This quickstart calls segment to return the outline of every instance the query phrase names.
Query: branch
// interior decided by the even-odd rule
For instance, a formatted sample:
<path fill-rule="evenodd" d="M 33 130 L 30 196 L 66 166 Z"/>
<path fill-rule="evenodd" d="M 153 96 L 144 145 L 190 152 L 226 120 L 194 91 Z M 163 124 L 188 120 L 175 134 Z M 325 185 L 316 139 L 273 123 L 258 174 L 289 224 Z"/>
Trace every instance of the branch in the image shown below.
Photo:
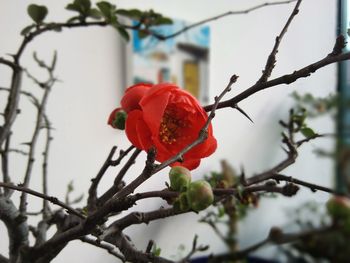
<path fill-rule="evenodd" d="M 229 11 L 219 15 L 209 18 L 203 20 L 193 24 L 185 27 L 178 31 L 172 34 L 166 36 L 158 34 L 153 31 L 148 32 L 155 37 L 160 40 L 165 40 L 176 37 L 177 36 L 191 29 L 207 23 L 210 22 L 223 18 L 227 16 L 245 14 L 247 14 L 253 11 L 269 6 L 288 4 L 292 2 L 295 2 L 297 0 L 287 0 L 289 1 L 284 1 L 268 2 L 257 5 L 246 9 L 235 11 Z"/>
<path fill-rule="evenodd" d="M 17 262 L 17 258 L 20 252 L 20 248 L 23 246 L 27 246 L 29 243 L 28 239 L 28 235 L 29 231 L 27 223 L 25 219 L 19 212 L 16 207 L 10 199 L 2 197 L 0 197 L 0 220 L 4 222 L 8 231 L 9 243 L 9 252 L 10 262 Z"/>
<path fill-rule="evenodd" d="M 196 253 L 205 251 L 209 249 L 209 247 L 208 245 L 204 246 L 203 245 L 197 246 L 197 243 L 198 237 L 196 234 L 193 240 L 192 247 L 192 249 L 191 250 L 186 257 L 182 260 L 179 262 L 182 263 L 189 262 L 190 258 Z"/>
<path fill-rule="evenodd" d="M 34 190 L 21 186 L 16 186 L 12 184 L 9 184 L 0 182 L 0 187 L 8 188 L 11 189 L 22 192 L 41 198 L 59 206 L 65 209 L 70 213 L 75 215 L 81 218 L 85 218 L 86 217 L 73 208 L 69 206 L 55 197 L 46 195 L 38 192 Z"/>
<path fill-rule="evenodd" d="M 4 148 L 5 149 L 1 150 L 1 164 L 3 176 L 3 182 L 8 183 L 12 182 L 11 181 L 9 174 L 9 170 L 8 163 L 9 163 L 8 156 L 10 145 L 10 140 L 11 136 L 9 135 L 5 142 Z M 9 189 L 4 189 L 4 193 L 7 198 L 9 196 L 11 192 L 10 193 Z"/>
<path fill-rule="evenodd" d="M 288 149 L 286 152 L 287 154 L 287 158 L 269 170 L 251 177 L 252 178 L 245 179 L 242 183 L 244 184 L 243 185 L 247 186 L 258 183 L 271 178 L 274 175 L 278 173 L 294 163 L 298 155 L 296 148 L 288 137 L 283 132 L 282 134 L 283 138 L 283 142 L 287 145 Z"/>
<path fill-rule="evenodd" d="M 96 177 L 92 179 L 91 180 L 92 183 L 89 189 L 88 204 L 89 211 L 91 209 L 95 209 L 95 205 L 97 200 L 97 188 L 103 176 L 109 167 L 110 167 L 112 159 L 114 154 L 117 149 L 117 146 L 113 146 L 106 160 L 99 171 Z"/>
<path fill-rule="evenodd" d="M 27 188 L 30 182 L 32 170 L 35 159 L 34 159 L 37 140 L 39 135 L 39 133 L 42 127 L 42 123 L 45 113 L 45 109 L 46 105 L 51 89 L 54 84 L 56 80 L 53 74 L 54 68 L 48 67 L 47 66 L 47 70 L 49 75 L 48 81 L 42 85 L 45 90 L 43 96 L 39 105 L 38 104 L 36 123 L 33 134 L 31 140 L 29 144 L 29 152 L 26 170 L 23 183 L 23 187 Z M 20 199 L 20 205 L 19 209 L 21 213 L 25 214 L 27 207 L 27 197 L 25 192 L 23 192 Z M 46 64 L 41 61 L 38 61 L 34 52 L 34 58 L 39 65 Z M 56 51 L 53 57 L 53 61 L 56 61 Z M 35 83 L 41 83 L 37 79 Z M 53 66 L 55 64 L 52 62 Z"/>
<path fill-rule="evenodd" d="M 8 259 L 0 254 L 0 263 L 9 263 L 9 259 Z"/>
<path fill-rule="evenodd" d="M 315 235 L 323 234 L 328 232 L 334 230 L 332 227 L 328 227 L 300 232 L 298 233 L 283 233 L 282 230 L 274 226 L 270 231 L 269 236 L 265 239 L 247 248 L 240 251 L 235 252 L 226 254 L 212 255 L 208 262 L 212 263 L 216 263 L 215 262 L 219 263 L 228 260 L 233 260 L 242 259 L 248 256 L 252 252 L 268 244 L 276 244 L 280 245 L 293 242 Z"/>
<path fill-rule="evenodd" d="M 118 258 L 123 262 L 125 262 L 126 261 L 123 255 L 120 254 L 116 251 L 114 246 L 104 242 L 102 242 L 98 239 L 95 239 L 85 236 L 78 239 L 82 240 L 81 241 L 92 245 L 103 249 L 107 251 L 110 254 Z"/>
<path fill-rule="evenodd" d="M 174 263 L 174 262 L 161 257 L 156 256 L 151 253 L 145 253 L 141 251 L 136 250 L 125 235 L 123 233 L 119 232 L 118 234 L 112 237 L 107 237 L 106 241 L 113 244 L 117 246 L 123 254 L 126 260 L 126 261 L 142 263 L 146 263 L 150 262 L 155 263 Z"/>
<path fill-rule="evenodd" d="M 315 192 L 318 190 L 336 195 L 343 196 L 344 196 L 344 193 L 339 192 L 330 188 L 322 186 L 316 184 L 310 183 L 297 179 L 294 178 L 290 176 L 286 176 L 281 174 L 276 174 L 272 176 L 271 179 L 276 180 L 278 184 L 280 180 L 281 181 L 284 181 L 300 185 L 304 186 L 308 188 L 313 192 Z"/>
<path fill-rule="evenodd" d="M 43 162 L 42 166 L 43 186 L 43 193 L 44 195 L 48 195 L 48 178 L 47 180 L 48 174 L 47 168 L 48 166 L 48 160 L 51 142 L 53 139 L 51 135 L 51 124 L 47 116 L 45 115 L 42 117 L 44 118 L 46 133 L 46 141 L 45 148 L 43 154 Z M 48 201 L 44 199 L 43 204 L 43 219 L 44 221 L 48 219 L 50 214 L 50 210 L 49 206 Z"/>
<path fill-rule="evenodd" d="M 268 57 L 264 70 L 262 75 L 258 81 L 258 83 L 266 82 L 271 75 L 272 72 L 275 66 L 276 60 L 276 55 L 278 51 L 279 46 L 283 37 L 287 31 L 289 26 L 291 23 L 294 17 L 298 14 L 300 5 L 302 0 L 298 0 L 291 14 L 282 30 L 275 40 L 275 44 L 272 51 Z"/>
<path fill-rule="evenodd" d="M 114 181 L 113 186 L 110 187 L 98 200 L 98 204 L 100 205 L 104 203 L 111 198 L 119 191 L 121 187 L 121 183 L 123 178 L 129 169 L 135 162 L 136 159 L 141 152 L 141 150 L 137 149 L 135 149 L 134 153 L 133 153 L 123 167 L 119 172 Z M 136 148 L 132 146 L 126 151 L 128 152 L 133 149 Z M 118 164 L 121 162 L 117 160 L 117 161 L 112 164 Z"/>
<path fill-rule="evenodd" d="M 294 71 L 293 73 L 284 75 L 266 82 L 261 83 L 257 83 L 252 86 L 236 96 L 228 100 L 218 103 L 217 109 L 229 107 L 233 107 L 239 102 L 256 93 L 265 89 L 269 88 L 283 84 L 290 84 L 301 78 L 309 77 L 313 73 L 317 71 L 317 70 L 326 66 L 333 63 L 339 62 L 350 59 L 350 52 L 343 53 L 334 55 L 332 53 L 328 55 L 324 58 L 301 69 Z M 203 108 L 207 111 L 209 111 L 214 107 L 213 103 L 212 105 L 208 105 Z"/>

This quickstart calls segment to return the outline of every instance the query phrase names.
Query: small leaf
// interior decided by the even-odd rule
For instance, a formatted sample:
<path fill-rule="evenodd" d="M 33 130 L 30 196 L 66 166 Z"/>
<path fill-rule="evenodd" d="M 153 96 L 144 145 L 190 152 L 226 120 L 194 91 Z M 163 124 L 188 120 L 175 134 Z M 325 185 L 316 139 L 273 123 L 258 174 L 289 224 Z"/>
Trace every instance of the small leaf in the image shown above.
<path fill-rule="evenodd" d="M 22 29 L 21 34 L 22 35 L 24 36 L 28 34 L 31 30 L 31 29 L 35 27 L 35 25 L 28 25 L 30 26 L 26 26 L 26 27 Z"/>
<path fill-rule="evenodd" d="M 67 5 L 66 8 L 67 10 L 74 11 L 79 13 L 84 17 L 88 16 L 89 12 L 91 8 L 91 4 L 90 0 L 74 0 L 74 2 Z"/>
<path fill-rule="evenodd" d="M 143 14 L 143 12 L 137 9 L 132 9 L 128 10 L 124 9 L 118 9 L 116 12 L 116 14 L 129 17 L 132 18 L 140 18 Z"/>
<path fill-rule="evenodd" d="M 67 10 L 79 12 L 80 14 L 81 9 L 80 11 L 79 5 L 73 4 L 68 4 L 66 7 Z"/>
<path fill-rule="evenodd" d="M 130 39 L 130 38 L 129 34 L 125 28 L 118 25 L 113 25 L 122 37 L 128 42 Z"/>
<path fill-rule="evenodd" d="M 348 36 L 350 37 L 350 28 L 348 28 L 347 31 Z"/>
<path fill-rule="evenodd" d="M 27 11 L 29 15 L 33 20 L 35 22 L 38 24 L 40 24 L 45 18 L 48 13 L 48 8 L 47 10 L 46 6 L 42 6 L 34 4 L 32 4 L 28 6 Z"/>
<path fill-rule="evenodd" d="M 172 19 L 165 17 L 160 17 L 156 19 L 154 24 L 157 25 L 166 25 L 173 24 L 173 23 Z"/>
<path fill-rule="evenodd" d="M 73 17 L 72 17 L 69 19 L 67 21 L 68 24 L 72 23 L 76 21 L 79 21 L 80 19 L 80 17 L 79 16 L 75 16 Z"/>
<path fill-rule="evenodd" d="M 116 21 L 115 11 L 116 7 L 108 2 L 104 1 L 103 1 L 96 4 L 99 9 L 101 12 L 103 16 L 106 20 L 107 22 L 111 23 L 115 23 Z"/>
<path fill-rule="evenodd" d="M 312 129 L 308 127 L 305 127 L 300 130 L 303 135 L 307 138 L 309 138 L 315 136 L 316 134 Z"/>
<path fill-rule="evenodd" d="M 93 18 L 96 19 L 100 19 L 102 16 L 101 12 L 98 10 L 94 8 L 92 9 L 90 9 L 88 13 L 88 16 Z"/>

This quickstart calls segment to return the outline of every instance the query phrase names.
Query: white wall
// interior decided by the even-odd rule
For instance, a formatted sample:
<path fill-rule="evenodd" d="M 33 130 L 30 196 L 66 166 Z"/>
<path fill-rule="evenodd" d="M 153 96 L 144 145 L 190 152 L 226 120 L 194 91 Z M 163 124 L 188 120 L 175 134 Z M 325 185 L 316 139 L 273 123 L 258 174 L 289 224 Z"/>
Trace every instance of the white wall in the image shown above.
<path fill-rule="evenodd" d="M 36 50 L 41 57 L 49 59 L 54 50 L 58 51 L 57 75 L 63 81 L 55 86 L 49 100 L 48 113 L 55 128 L 49 167 L 50 177 L 49 193 L 63 199 L 67 183 L 73 179 L 77 188 L 75 194 L 86 193 L 91 178 L 95 175 L 113 144 L 125 149 L 129 144 L 121 131 L 117 132 L 106 125 L 107 116 L 112 109 L 117 106 L 121 96 L 123 64 L 121 51 L 121 41 L 115 31 L 109 28 L 90 28 L 84 29 L 65 30 L 61 33 L 48 33 L 35 39 L 28 47 L 22 61 L 23 66 L 40 77 L 44 77 L 41 70 L 36 67 L 31 58 L 32 51 Z M 219 147 L 216 153 L 202 162 L 202 166 L 193 173 L 197 179 L 211 170 L 219 170 L 219 159 L 227 159 L 236 167 L 243 165 L 248 176 L 268 168 L 285 157 L 280 146 L 280 130 L 276 120 L 286 118 L 291 101 L 288 96 L 294 89 L 302 92 L 309 91 L 318 96 L 324 96 L 335 90 L 336 81 L 335 66 L 328 66 L 309 78 L 300 80 L 289 86 L 282 86 L 261 92 L 244 101 L 240 105 L 255 120 L 253 125 L 235 110 L 220 110 L 213 122 Z M 211 23 L 210 80 L 210 98 L 222 91 L 232 73 L 241 77 L 228 97 L 237 94 L 255 83 L 261 72 L 276 37 L 283 26 L 294 5 L 286 5 L 265 8 L 246 15 L 228 17 Z M 302 3 L 300 13 L 293 22 L 280 47 L 277 65 L 272 77 L 291 72 L 322 58 L 332 50 L 335 37 L 336 13 L 336 0 L 306 0 Z M 190 214 L 144 226 L 132 227 L 128 232 L 140 249 L 146 247 L 148 238 L 152 238 L 160 245 L 164 256 L 177 255 L 177 245 L 183 242 L 189 249 L 194 233 L 199 234 L 199 242 L 211 245 L 212 251 L 224 251 L 224 246 L 207 226 L 196 224 L 198 215 Z M 261 0 L 221 0 L 214 3 L 210 0 L 168 0 L 131 1 L 121 0 L 117 2 L 118 7 L 152 8 L 169 16 L 192 21 L 196 21 L 231 10 L 237 10 L 265 2 Z M 306 200 L 324 201 L 329 197 L 321 193 L 312 194 L 304 188 L 297 197 L 292 199 L 265 200 L 240 228 L 240 239 L 242 247 L 264 238 L 272 225 L 285 225 L 286 219 L 284 207 L 293 207 Z M 21 40 L 18 32 L 31 22 L 25 12 L 28 1 L 20 0 L 7 1 L 1 0 L 0 5 L 0 54 L 15 53 Z M 318 160 L 312 153 L 316 142 L 302 148 L 298 162 L 287 170 L 286 174 L 325 185 L 332 185 L 333 164 L 327 160 Z M 69 261 L 73 254 L 80 256 L 77 262 L 114 262 L 112 257 L 103 251 L 87 247 L 79 242 L 74 242 L 55 259 L 56 263 Z M 15 128 L 19 133 L 14 135 L 14 146 L 25 149 L 20 143 L 28 141 L 34 123 L 30 116 L 35 113 L 30 104 L 23 99 L 20 106 L 22 110 Z M 66 1 L 41 1 L 34 2 L 47 5 L 50 11 L 48 19 L 53 21 L 64 20 L 72 14 L 64 9 Z M 11 171 L 15 183 L 21 183 L 25 162 L 22 156 L 14 156 Z M 163 188 L 167 179 L 165 171 L 156 175 L 137 191 Z M 33 174 L 32 187 L 40 191 L 41 141 L 38 151 L 37 163 Z M 330 120 L 323 119 L 311 124 L 318 131 L 332 131 L 334 126 Z M 144 211 L 157 208 L 165 203 L 152 200 L 132 209 Z M 9 84 L 9 70 L 0 66 L 0 87 Z M 107 173 L 102 185 L 105 189 L 112 183 L 116 170 Z M 39 89 L 29 80 L 25 80 L 23 88 L 37 94 Z M 127 177 L 128 182 L 137 175 L 143 162 L 139 162 Z M 41 202 L 34 198 L 29 198 L 33 206 L 30 211 L 39 211 Z M 3 240 L 0 244 L 0 253 L 7 253 L 7 246 Z M 331 141 L 325 139 L 319 142 L 330 149 L 333 145 Z M 271 257 L 270 249 L 260 252 Z M 1 107 L 5 105 L 4 95 L 1 95 Z M 0 225 L 0 234 L 4 237 L 4 227 Z"/>

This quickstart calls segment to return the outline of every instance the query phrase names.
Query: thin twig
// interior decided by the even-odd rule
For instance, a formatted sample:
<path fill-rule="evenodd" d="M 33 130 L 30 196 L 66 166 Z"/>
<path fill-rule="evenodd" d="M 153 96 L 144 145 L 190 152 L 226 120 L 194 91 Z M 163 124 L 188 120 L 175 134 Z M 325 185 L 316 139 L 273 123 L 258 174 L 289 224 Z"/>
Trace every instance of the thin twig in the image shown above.
<path fill-rule="evenodd" d="M 198 247 L 197 243 L 198 237 L 199 236 L 195 235 L 194 239 L 193 239 L 191 251 L 180 261 L 180 263 L 184 263 L 189 262 L 190 258 L 196 253 L 205 251 L 209 249 L 209 247 L 207 244 L 206 246 L 200 245 Z"/>
<path fill-rule="evenodd" d="M 318 190 L 329 193 L 333 194 L 338 195 L 344 196 L 344 193 L 341 193 L 333 189 L 315 184 L 306 182 L 292 177 L 291 176 L 287 176 L 280 174 L 276 174 L 274 175 L 270 178 L 277 181 L 277 182 L 281 181 L 285 181 L 299 185 L 304 186 L 308 188 L 313 192 L 315 192 Z"/>
<path fill-rule="evenodd" d="M 133 154 L 132 154 L 128 160 L 121 169 L 115 179 L 113 184 L 102 196 L 98 198 L 98 204 L 102 204 L 112 197 L 113 197 L 113 195 L 117 193 L 120 188 L 120 185 L 123 178 L 129 169 L 135 162 L 136 159 L 141 152 L 141 150 L 137 149 L 136 148 Z M 112 166 L 113 164 L 114 166 L 119 164 L 121 159 L 122 159 L 121 156 L 125 156 L 128 153 L 133 149 L 136 147 L 130 146 L 127 151 L 123 152 L 123 153 L 117 160 L 112 162 Z"/>
<path fill-rule="evenodd" d="M 305 78 L 308 77 L 319 69 L 324 67 L 330 64 L 348 60 L 350 59 L 350 52 L 340 54 L 336 55 L 329 54 L 324 58 L 318 61 L 300 69 L 293 72 L 294 73 L 284 75 L 268 81 L 261 83 L 257 83 L 252 86 L 241 93 L 230 99 L 219 103 L 216 109 L 220 109 L 228 107 L 233 107 L 239 102 L 262 90 L 283 84 L 290 84 L 301 78 Z M 214 104 L 204 106 L 205 111 L 209 111 L 213 108 Z"/>
<path fill-rule="evenodd" d="M 110 254 L 118 258 L 123 262 L 125 262 L 125 257 L 117 252 L 116 250 L 115 252 L 115 246 L 109 244 L 105 242 L 101 242 L 99 239 L 95 239 L 85 236 L 79 238 L 82 242 L 90 244 L 97 247 L 101 248 L 105 250 Z"/>
<path fill-rule="evenodd" d="M 113 146 L 108 156 L 98 173 L 95 178 L 91 179 L 92 183 L 89 189 L 88 204 L 88 206 L 89 210 L 94 209 L 97 199 L 97 189 L 100 181 L 107 170 L 110 166 L 111 165 L 111 161 L 116 150 L 117 150 L 117 146 Z"/>
<path fill-rule="evenodd" d="M 318 138 L 329 137 L 333 137 L 336 135 L 334 134 L 329 133 L 325 134 L 315 134 L 307 138 L 300 140 L 295 143 L 297 147 L 299 147 L 303 144 L 310 141 Z"/>
<path fill-rule="evenodd" d="M 81 218 L 85 218 L 86 217 L 73 208 L 69 206 L 55 197 L 42 194 L 42 193 L 36 191 L 22 186 L 18 186 L 11 184 L 4 183 L 0 182 L 0 187 L 11 189 L 29 194 L 47 200 L 52 203 L 57 205 L 65 209 L 70 213 L 75 215 Z"/>
<path fill-rule="evenodd" d="M 43 154 L 42 172 L 43 182 L 43 194 L 48 195 L 48 161 L 51 143 L 52 139 L 53 139 L 51 133 L 51 124 L 47 116 L 44 113 L 43 118 L 45 123 L 46 135 L 46 141 L 45 148 Z M 43 219 L 44 221 L 48 219 L 50 215 L 50 208 L 47 200 L 43 200 Z"/>
<path fill-rule="evenodd" d="M 223 18 L 227 16 L 245 14 L 247 14 L 251 12 L 268 6 L 279 5 L 288 4 L 292 2 L 295 2 L 297 0 L 290 0 L 286 1 L 268 2 L 266 2 L 246 9 L 235 11 L 229 11 L 219 15 L 209 18 L 200 21 L 185 27 L 174 33 L 166 36 L 158 34 L 153 31 L 148 32 L 155 37 L 160 40 L 164 40 L 168 39 L 173 38 L 191 29 L 210 22 Z"/>
<path fill-rule="evenodd" d="M 298 14 L 299 10 L 299 7 L 302 1 L 303 0 L 298 0 L 291 14 L 282 30 L 275 40 L 275 44 L 273 48 L 273 49 L 268 57 L 264 70 L 262 75 L 258 81 L 258 83 L 265 82 L 266 82 L 271 75 L 272 72 L 275 66 L 276 60 L 276 55 L 278 51 L 279 46 L 283 37 L 287 31 L 289 26 L 291 23 L 294 17 Z"/>
<path fill-rule="evenodd" d="M 34 160 L 36 145 L 40 131 L 42 127 L 42 123 L 45 113 L 45 109 L 46 105 L 51 89 L 55 82 L 55 78 L 53 74 L 54 67 L 48 71 L 49 76 L 47 81 L 48 85 L 45 85 L 45 90 L 39 106 L 37 110 L 37 115 L 36 122 L 34 130 L 29 146 L 29 153 L 28 157 L 27 166 L 23 182 L 23 186 L 27 188 L 30 182 L 32 170 L 35 159 Z M 27 193 L 23 192 L 20 199 L 20 207 L 19 209 L 21 213 L 26 214 L 27 201 L 26 194 Z M 53 60 L 55 59 L 56 53 L 54 54 Z"/>
<path fill-rule="evenodd" d="M 278 164 L 272 168 L 262 173 L 253 176 L 247 179 L 246 178 L 244 182 L 241 182 L 246 186 L 247 186 L 261 182 L 271 178 L 271 176 L 278 173 L 288 167 L 292 164 L 296 162 L 295 161 L 298 155 L 295 145 L 291 142 L 290 138 L 288 138 L 283 132 L 282 134 L 283 138 L 283 142 L 287 145 L 288 149 L 286 152 L 287 156 L 286 159 L 282 161 Z"/>

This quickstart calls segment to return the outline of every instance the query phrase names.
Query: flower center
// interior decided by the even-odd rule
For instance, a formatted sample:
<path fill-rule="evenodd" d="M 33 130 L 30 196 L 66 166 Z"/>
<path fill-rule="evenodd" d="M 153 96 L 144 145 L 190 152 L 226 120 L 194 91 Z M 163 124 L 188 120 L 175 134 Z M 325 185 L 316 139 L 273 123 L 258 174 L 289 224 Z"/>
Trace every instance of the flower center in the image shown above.
<path fill-rule="evenodd" d="M 188 121 L 186 118 L 186 113 L 182 110 L 180 108 L 176 108 L 176 106 L 169 105 L 166 109 L 163 116 L 160 126 L 159 133 L 160 140 L 164 143 L 170 145 L 178 141 L 183 135 L 183 128 L 189 127 L 188 126 Z"/>

